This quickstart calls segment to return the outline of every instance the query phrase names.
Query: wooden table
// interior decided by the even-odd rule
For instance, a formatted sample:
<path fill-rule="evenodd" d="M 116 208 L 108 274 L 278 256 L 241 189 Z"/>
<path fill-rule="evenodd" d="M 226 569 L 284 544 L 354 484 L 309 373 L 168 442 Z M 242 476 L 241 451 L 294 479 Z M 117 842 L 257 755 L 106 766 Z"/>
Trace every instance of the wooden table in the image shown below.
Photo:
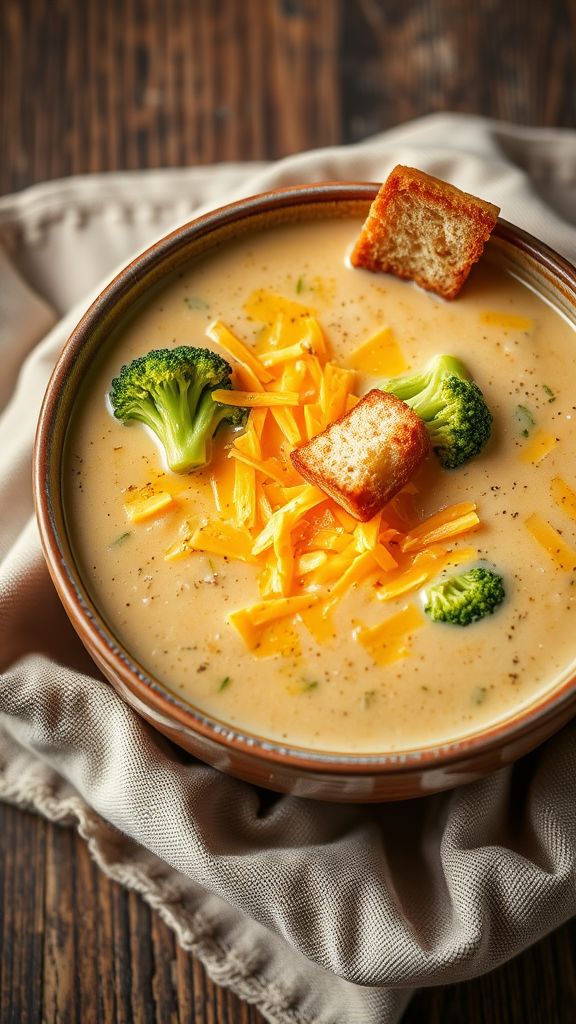
<path fill-rule="evenodd" d="M 525 123 L 575 127 L 576 3 L 572 0 L 500 3 L 492 0 L 226 0 L 4 0 L 0 6 L 0 194 L 46 179 L 79 173 L 277 157 L 306 148 L 353 141 L 413 117 L 437 110 L 465 111 Z M 178 948 L 170 931 L 135 895 L 108 881 L 93 864 L 83 842 L 73 832 L 0 804 L 0 1022 L 32 1022 L 261 1024 L 260 1014 L 210 982 L 199 964 Z M 414 998 L 403 1024 L 568 1024 L 576 1019 L 575 927 L 568 925 L 492 975 L 465 984 L 424 991 Z"/>

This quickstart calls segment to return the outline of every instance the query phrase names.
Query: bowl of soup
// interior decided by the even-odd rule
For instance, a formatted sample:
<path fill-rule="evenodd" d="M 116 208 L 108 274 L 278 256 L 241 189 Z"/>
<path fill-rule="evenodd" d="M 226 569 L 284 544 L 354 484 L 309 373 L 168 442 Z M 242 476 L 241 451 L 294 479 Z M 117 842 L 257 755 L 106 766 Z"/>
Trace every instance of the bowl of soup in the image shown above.
<path fill-rule="evenodd" d="M 576 272 L 563 258 L 520 230 L 501 220 L 458 298 L 450 303 L 405 281 L 352 267 L 348 258 L 378 187 L 372 184 L 330 183 L 280 190 L 233 204 L 194 220 L 152 246 L 117 276 L 84 315 L 61 354 L 47 390 L 38 426 L 34 460 L 35 501 L 44 554 L 63 606 L 96 664 L 123 698 L 160 731 L 195 756 L 225 772 L 270 789 L 330 801 L 377 801 L 413 797 L 473 780 L 522 756 L 565 724 L 576 710 L 576 459 L 573 382 L 576 378 Z M 371 522 L 361 524 L 297 476 L 289 452 L 348 410 L 379 381 L 418 369 L 439 352 L 458 357 L 481 388 L 493 417 L 492 437 L 481 453 L 456 470 L 445 470 L 432 454 L 400 492 Z M 188 473 L 172 473 L 155 436 L 142 423 L 121 423 L 110 409 L 110 388 L 123 366 L 151 351 L 185 345 L 204 347 L 228 359 L 234 387 L 257 395 L 244 428 L 221 426 L 214 436 L 208 465 Z M 431 621 L 423 606 L 429 584 L 479 565 L 498 570 L 507 596 L 494 613 L 465 627 Z"/>

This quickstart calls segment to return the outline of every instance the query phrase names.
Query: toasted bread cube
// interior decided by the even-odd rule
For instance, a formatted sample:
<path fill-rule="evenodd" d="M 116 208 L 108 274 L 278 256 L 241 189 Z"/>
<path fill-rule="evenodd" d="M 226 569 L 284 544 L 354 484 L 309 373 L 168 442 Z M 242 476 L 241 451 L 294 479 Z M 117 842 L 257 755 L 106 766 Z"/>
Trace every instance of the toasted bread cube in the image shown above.
<path fill-rule="evenodd" d="M 363 522 L 368 520 L 390 500 L 405 485 L 431 449 L 428 433 L 423 421 L 403 401 L 388 393 L 373 388 L 355 407 L 331 424 L 327 428 L 291 453 L 292 462 L 301 475 L 329 495 L 354 517 Z"/>
<path fill-rule="evenodd" d="M 374 271 L 385 272 L 413 280 L 422 287 L 435 292 L 447 299 L 455 298 L 467 278 L 473 264 L 478 261 L 497 220 L 499 208 L 419 170 L 398 164 L 392 171 L 373 202 L 366 221 L 351 256 L 352 265 Z"/>

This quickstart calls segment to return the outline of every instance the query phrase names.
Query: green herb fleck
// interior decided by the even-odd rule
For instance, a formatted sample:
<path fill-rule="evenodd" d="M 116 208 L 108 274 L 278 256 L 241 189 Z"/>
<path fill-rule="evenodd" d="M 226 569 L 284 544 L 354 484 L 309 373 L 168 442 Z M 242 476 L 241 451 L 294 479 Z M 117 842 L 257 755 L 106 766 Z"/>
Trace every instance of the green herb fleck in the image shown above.
<path fill-rule="evenodd" d="M 548 402 L 553 403 L 556 399 L 556 395 L 552 389 L 547 385 L 543 383 L 542 387 L 545 393 L 548 397 Z"/>
<path fill-rule="evenodd" d="M 132 531 L 128 531 L 121 534 L 112 541 L 109 546 L 111 548 L 116 547 L 121 545 L 132 535 Z"/>
<path fill-rule="evenodd" d="M 317 688 L 319 684 L 317 680 L 309 680 L 303 679 L 303 687 L 302 692 L 306 692 L 311 691 Z"/>
<path fill-rule="evenodd" d="M 518 405 L 515 412 L 516 418 L 521 428 L 522 436 L 527 438 L 535 424 L 535 420 L 530 410 L 525 405 Z"/>
<path fill-rule="evenodd" d="M 230 677 L 228 676 L 227 676 L 223 678 L 218 687 L 218 692 L 222 692 L 223 691 L 230 685 L 231 681 Z"/>
<path fill-rule="evenodd" d="M 377 692 L 375 689 L 371 689 L 364 692 L 363 697 L 363 705 L 366 710 L 373 705 L 377 697 Z"/>
<path fill-rule="evenodd" d="M 488 693 L 487 689 L 484 687 L 475 687 L 472 692 L 472 702 L 476 705 L 480 705 L 486 700 Z"/>
<path fill-rule="evenodd" d="M 209 309 L 209 304 L 204 300 L 196 296 L 186 296 L 183 301 L 190 310 L 205 310 Z"/>
<path fill-rule="evenodd" d="M 297 294 L 301 294 L 305 289 L 305 281 L 303 276 L 300 276 L 297 281 L 296 286 L 296 292 Z"/>

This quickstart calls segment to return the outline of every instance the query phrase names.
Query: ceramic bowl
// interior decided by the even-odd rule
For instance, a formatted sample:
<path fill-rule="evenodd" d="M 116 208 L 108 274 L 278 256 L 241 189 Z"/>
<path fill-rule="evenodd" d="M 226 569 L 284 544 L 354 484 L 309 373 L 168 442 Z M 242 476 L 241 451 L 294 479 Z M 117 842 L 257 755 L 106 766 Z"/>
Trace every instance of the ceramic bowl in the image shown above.
<path fill-rule="evenodd" d="M 521 757 L 553 734 L 576 713 L 576 680 L 567 681 L 502 723 L 455 742 L 399 754 L 339 755 L 291 747 L 238 731 L 191 708 L 149 675 L 132 657 L 102 619 L 87 590 L 73 556 L 66 529 L 62 503 L 62 463 L 63 443 L 74 399 L 96 351 L 146 292 L 197 256 L 244 233 L 289 221 L 339 216 L 364 217 L 378 188 L 371 183 L 328 183 L 275 191 L 226 206 L 188 223 L 152 246 L 116 276 L 85 314 L 67 342 L 50 380 L 39 420 L 34 457 L 35 502 L 42 543 L 48 567 L 66 612 L 94 661 L 124 700 L 160 731 L 195 756 L 225 772 L 266 788 L 313 798 L 338 801 L 378 801 L 411 798 L 473 780 Z M 570 319 L 576 322 L 576 270 L 547 246 L 504 221 L 499 221 L 489 245 L 494 257 Z"/>

